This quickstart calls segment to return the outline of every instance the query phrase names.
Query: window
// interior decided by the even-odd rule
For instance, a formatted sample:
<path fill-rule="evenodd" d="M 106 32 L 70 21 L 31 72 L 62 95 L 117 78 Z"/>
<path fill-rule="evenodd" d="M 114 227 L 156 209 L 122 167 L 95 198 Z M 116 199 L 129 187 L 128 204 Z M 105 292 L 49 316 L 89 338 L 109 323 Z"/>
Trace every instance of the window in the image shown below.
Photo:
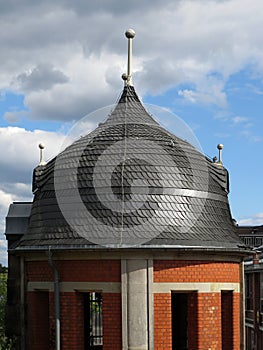
<path fill-rule="evenodd" d="M 253 310 L 253 274 L 249 274 L 251 273 L 247 274 L 246 273 L 245 280 L 245 303 L 246 311 L 251 310 Z"/>
<path fill-rule="evenodd" d="M 85 350 L 103 350 L 103 338 L 102 315 L 102 293 L 96 292 L 84 293 L 84 324 Z"/>

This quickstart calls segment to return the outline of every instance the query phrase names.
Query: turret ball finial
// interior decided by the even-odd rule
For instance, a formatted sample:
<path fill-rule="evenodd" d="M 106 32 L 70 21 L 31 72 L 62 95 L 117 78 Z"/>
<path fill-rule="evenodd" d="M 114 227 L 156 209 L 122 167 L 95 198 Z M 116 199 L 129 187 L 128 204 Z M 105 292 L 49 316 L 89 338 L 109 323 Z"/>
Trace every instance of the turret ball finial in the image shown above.
<path fill-rule="evenodd" d="M 41 166 L 46 165 L 46 162 L 44 161 L 43 154 L 43 150 L 45 147 L 46 146 L 42 143 L 39 143 L 40 155 L 40 160 L 39 165 Z"/>
<path fill-rule="evenodd" d="M 218 163 L 222 165 L 223 164 L 222 159 L 222 151 L 224 147 L 223 144 L 218 144 L 217 147 L 219 151 L 219 156 Z"/>

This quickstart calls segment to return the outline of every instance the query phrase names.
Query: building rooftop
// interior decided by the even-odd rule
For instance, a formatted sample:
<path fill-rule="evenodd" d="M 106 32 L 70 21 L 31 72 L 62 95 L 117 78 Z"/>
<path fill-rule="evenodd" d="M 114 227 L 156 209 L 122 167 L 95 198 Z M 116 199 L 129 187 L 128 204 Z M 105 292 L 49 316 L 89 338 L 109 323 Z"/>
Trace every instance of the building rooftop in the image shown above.
<path fill-rule="evenodd" d="M 78 140 L 45 165 L 38 166 L 35 170 L 33 179 L 34 199 L 27 232 L 22 238 L 17 249 L 43 249 L 50 246 L 60 248 L 101 247 L 165 247 L 240 250 L 244 249 L 244 245 L 236 233 L 232 220 L 228 200 L 228 173 L 224 167 L 212 162 L 187 142 L 177 137 L 161 127 L 145 109 L 139 99 L 133 86 L 125 86 L 119 101 L 105 123 L 101 123 L 94 131 Z"/>

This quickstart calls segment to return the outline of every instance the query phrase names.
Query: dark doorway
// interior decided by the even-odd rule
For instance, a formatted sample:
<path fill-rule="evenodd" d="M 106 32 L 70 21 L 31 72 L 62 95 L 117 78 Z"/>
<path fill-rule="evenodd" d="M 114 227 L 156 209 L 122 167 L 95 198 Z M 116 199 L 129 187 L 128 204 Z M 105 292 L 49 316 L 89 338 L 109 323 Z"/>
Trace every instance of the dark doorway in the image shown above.
<path fill-rule="evenodd" d="M 50 348 L 49 339 L 49 292 L 43 291 L 37 291 L 35 292 L 36 300 L 36 318 L 37 322 L 34 326 L 36 343 L 39 350 L 47 350 Z"/>
<path fill-rule="evenodd" d="M 103 332 L 102 323 L 102 293 L 94 292 L 84 293 L 84 328 L 85 350 L 103 350 L 103 335 L 102 330 Z"/>
<path fill-rule="evenodd" d="M 233 292 L 231 291 L 222 291 L 221 294 L 221 319 L 222 325 L 221 323 L 222 333 L 222 350 L 233 350 Z"/>
<path fill-rule="evenodd" d="M 172 350 L 188 350 L 188 293 L 178 293 L 174 292 L 172 295 Z"/>

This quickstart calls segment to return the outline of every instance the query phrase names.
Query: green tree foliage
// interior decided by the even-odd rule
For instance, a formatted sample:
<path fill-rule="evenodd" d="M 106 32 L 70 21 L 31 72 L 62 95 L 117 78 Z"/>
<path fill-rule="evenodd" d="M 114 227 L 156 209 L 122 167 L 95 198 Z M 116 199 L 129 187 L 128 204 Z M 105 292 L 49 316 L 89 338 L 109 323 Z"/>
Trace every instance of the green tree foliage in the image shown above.
<path fill-rule="evenodd" d="M 2 335 L 4 334 L 5 316 L 5 308 L 7 296 L 7 273 L 4 273 L 0 272 L 0 334 Z"/>
<path fill-rule="evenodd" d="M 8 271 L 7 267 L 3 267 L 0 263 L 0 350 L 10 350 L 14 349 L 13 345 L 13 341 L 5 336 L 5 308 L 7 297 L 7 281 Z"/>

